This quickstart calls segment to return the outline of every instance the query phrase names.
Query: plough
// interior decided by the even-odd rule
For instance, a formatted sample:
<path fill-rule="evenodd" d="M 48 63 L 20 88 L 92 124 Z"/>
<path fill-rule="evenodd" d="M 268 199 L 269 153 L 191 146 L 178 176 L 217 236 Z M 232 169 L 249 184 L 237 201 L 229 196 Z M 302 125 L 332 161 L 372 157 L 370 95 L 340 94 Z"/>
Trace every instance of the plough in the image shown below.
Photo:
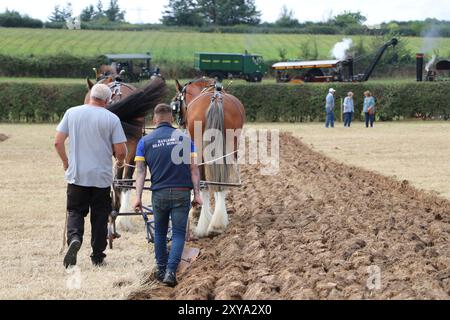
<path fill-rule="evenodd" d="M 141 216 L 144 220 L 146 235 L 146 239 L 148 244 L 154 243 L 155 239 L 155 226 L 154 219 L 152 219 L 153 214 L 153 210 L 151 205 L 147 206 L 143 206 L 142 212 L 121 212 L 113 211 L 109 217 L 108 230 L 108 238 L 109 248 L 113 250 L 113 242 L 121 237 L 116 228 L 116 219 L 120 216 Z M 185 270 L 196 260 L 200 253 L 199 248 L 192 248 L 185 246 L 183 253 L 182 260 L 180 264 L 179 271 L 182 272 Z M 124 190 L 136 190 L 136 179 L 122 179 L 118 180 L 114 180 L 113 187 L 113 193 L 120 192 Z M 200 184 L 201 189 L 206 188 L 210 185 L 215 186 L 240 187 L 242 183 L 224 183 L 201 181 Z M 172 231 L 169 223 L 169 229 L 167 237 L 168 242 L 172 242 Z M 151 187 L 145 185 L 142 190 L 151 191 Z M 189 241 L 189 221 L 188 224 L 188 231 L 186 240 Z M 151 179 L 146 179 L 145 182 L 151 182 Z M 115 199 L 114 194 L 113 195 L 112 199 Z"/>

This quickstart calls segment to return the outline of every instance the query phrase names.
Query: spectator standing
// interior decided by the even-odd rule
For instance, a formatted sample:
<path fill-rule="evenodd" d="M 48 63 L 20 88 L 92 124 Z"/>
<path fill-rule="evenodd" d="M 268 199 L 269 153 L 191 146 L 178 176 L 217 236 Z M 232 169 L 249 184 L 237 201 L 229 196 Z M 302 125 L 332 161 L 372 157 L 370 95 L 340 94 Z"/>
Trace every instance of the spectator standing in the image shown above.
<path fill-rule="evenodd" d="M 363 111 L 365 115 L 365 118 L 366 128 L 369 128 L 369 123 L 371 128 L 375 127 L 374 126 L 376 109 L 375 103 L 375 99 L 370 91 L 366 91 L 364 94 L 365 97 L 364 102 L 364 106 Z"/>
<path fill-rule="evenodd" d="M 344 100 L 344 127 L 350 127 L 353 119 L 354 111 L 354 103 L 353 96 L 354 96 L 353 92 L 348 92 L 348 94 L 346 98 Z"/>
<path fill-rule="evenodd" d="M 335 89 L 331 88 L 326 98 L 326 108 L 325 106 L 326 112 L 326 128 L 330 128 L 328 127 L 334 128 L 335 117 L 334 114 L 335 104 L 335 100 L 334 95 L 336 91 Z"/>

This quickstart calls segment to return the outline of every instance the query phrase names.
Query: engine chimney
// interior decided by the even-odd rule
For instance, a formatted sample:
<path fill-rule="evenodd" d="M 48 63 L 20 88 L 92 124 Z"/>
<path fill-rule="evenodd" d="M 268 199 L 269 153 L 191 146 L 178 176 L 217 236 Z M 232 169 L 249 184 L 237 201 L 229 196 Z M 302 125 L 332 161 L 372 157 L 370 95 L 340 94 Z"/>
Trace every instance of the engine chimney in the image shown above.
<path fill-rule="evenodd" d="M 417 80 L 418 82 L 422 82 L 423 80 L 423 76 L 424 58 L 424 54 L 422 53 L 418 53 L 416 56 L 416 70 Z"/>

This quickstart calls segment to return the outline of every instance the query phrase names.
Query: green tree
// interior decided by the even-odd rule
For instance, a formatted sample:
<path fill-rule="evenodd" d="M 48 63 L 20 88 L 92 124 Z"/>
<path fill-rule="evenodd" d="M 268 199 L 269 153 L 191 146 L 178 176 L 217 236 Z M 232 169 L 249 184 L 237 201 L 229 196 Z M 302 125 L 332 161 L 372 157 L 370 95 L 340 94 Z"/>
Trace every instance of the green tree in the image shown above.
<path fill-rule="evenodd" d="M 101 0 L 98 0 L 95 11 L 94 15 L 93 20 L 97 20 L 106 17 L 105 12 L 103 8 L 103 4 L 102 4 Z"/>
<path fill-rule="evenodd" d="M 207 23 L 224 26 L 229 26 L 241 24 L 258 25 L 260 21 L 261 12 L 257 10 L 255 0 L 198 0 L 198 4 L 200 12 L 206 19 Z"/>
<path fill-rule="evenodd" d="M 204 18 L 206 22 L 206 23 L 211 24 L 218 25 L 218 13 L 220 4 L 220 0 L 198 0 L 198 7 L 199 11 Z"/>
<path fill-rule="evenodd" d="M 0 27 L 13 27 L 36 28 L 42 28 L 43 26 L 43 22 L 37 19 L 32 18 L 27 15 L 22 16 L 19 12 L 6 9 L 5 13 L 0 13 Z"/>
<path fill-rule="evenodd" d="M 197 2 L 193 0 L 169 0 L 169 4 L 165 6 L 165 10 L 163 12 L 163 16 L 161 21 L 164 25 L 181 26 L 199 26 L 203 24 L 203 20 L 199 13 L 198 6 Z"/>
<path fill-rule="evenodd" d="M 121 9 L 118 3 L 118 0 L 110 0 L 109 9 L 105 10 L 105 14 L 109 21 L 114 22 L 123 22 L 125 19 L 125 11 Z"/>
<path fill-rule="evenodd" d="M 279 57 L 281 61 L 286 61 L 287 59 L 287 55 L 288 53 L 286 49 L 284 48 L 279 48 L 278 51 Z"/>
<path fill-rule="evenodd" d="M 396 66 L 401 65 L 405 65 L 414 62 L 414 55 L 409 48 L 408 41 L 407 39 L 399 36 L 398 34 L 393 33 L 375 37 L 371 41 L 370 45 L 373 51 L 373 52 L 377 52 L 381 46 L 382 46 L 392 38 L 398 38 L 398 45 L 394 48 L 390 47 L 384 54 L 382 58 L 379 63 L 379 66 L 382 67 L 388 65 Z"/>
<path fill-rule="evenodd" d="M 87 22 L 92 21 L 95 17 L 95 13 L 96 15 L 95 9 L 93 5 L 89 5 L 89 6 L 83 9 L 80 15 L 81 22 L 82 21 Z"/>
<path fill-rule="evenodd" d="M 298 26 L 299 25 L 299 21 L 294 17 L 295 15 L 293 9 L 289 10 L 287 6 L 285 5 L 281 8 L 281 12 L 279 18 L 275 23 L 276 26 L 289 28 Z"/>
<path fill-rule="evenodd" d="M 48 18 L 50 22 L 54 22 L 58 23 L 65 22 L 69 19 L 72 18 L 73 14 L 72 4 L 69 1 L 63 9 L 58 5 L 55 6 L 54 10 L 51 14 L 49 18 Z"/>
<path fill-rule="evenodd" d="M 368 20 L 367 19 L 367 18 L 360 13 L 362 12 L 356 12 L 344 11 L 344 13 L 338 15 L 333 18 L 331 22 L 340 27 L 345 27 L 353 25 L 361 25 Z"/>

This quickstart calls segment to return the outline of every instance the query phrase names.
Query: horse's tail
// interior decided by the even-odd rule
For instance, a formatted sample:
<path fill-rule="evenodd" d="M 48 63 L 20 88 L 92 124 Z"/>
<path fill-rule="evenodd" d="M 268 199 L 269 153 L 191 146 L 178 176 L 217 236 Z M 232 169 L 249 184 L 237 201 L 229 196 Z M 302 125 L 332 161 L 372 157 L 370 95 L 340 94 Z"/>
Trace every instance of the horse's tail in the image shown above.
<path fill-rule="evenodd" d="M 164 79 L 157 77 L 144 87 L 137 90 L 125 98 L 109 106 L 108 110 L 112 112 L 118 116 L 122 122 L 124 130 L 127 136 L 135 136 L 139 139 L 142 134 L 142 123 L 141 123 L 135 119 L 145 117 L 160 103 L 161 103 L 168 93 L 168 89 Z"/>
<path fill-rule="evenodd" d="M 226 163 L 226 158 L 223 157 L 226 155 L 226 130 L 224 121 L 223 94 L 219 91 L 215 91 L 209 108 L 207 112 L 206 119 L 205 130 L 215 130 L 220 133 L 222 140 L 222 146 L 215 144 L 215 154 L 212 155 L 212 159 L 208 159 L 213 161 L 205 165 L 205 176 L 207 181 L 218 183 L 230 183 L 230 173 L 231 169 L 229 164 Z M 210 186 L 210 189 L 214 191 L 222 191 L 226 188 L 222 186 Z M 211 143 L 213 142 L 209 141 L 207 142 Z"/>

